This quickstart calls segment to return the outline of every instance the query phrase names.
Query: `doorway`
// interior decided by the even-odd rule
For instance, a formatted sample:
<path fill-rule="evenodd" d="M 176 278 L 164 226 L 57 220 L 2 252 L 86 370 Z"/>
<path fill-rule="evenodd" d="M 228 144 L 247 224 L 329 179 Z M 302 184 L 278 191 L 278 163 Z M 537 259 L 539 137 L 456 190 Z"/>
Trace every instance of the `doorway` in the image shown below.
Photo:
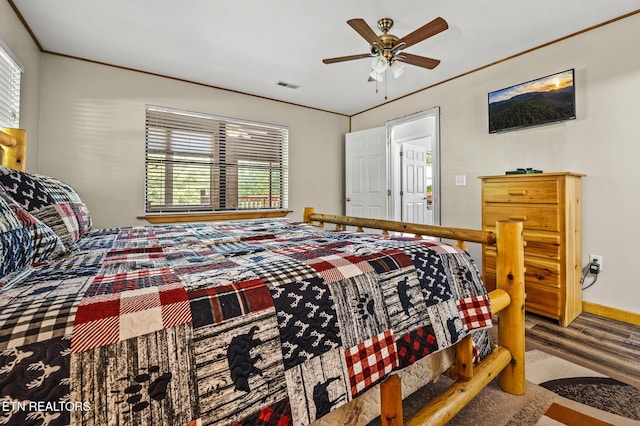
<path fill-rule="evenodd" d="M 390 146 L 390 172 L 393 198 L 390 203 L 391 217 L 395 220 L 432 225 L 440 225 L 440 175 L 439 152 L 439 106 L 430 110 L 389 121 L 385 125 Z"/>
<path fill-rule="evenodd" d="M 440 225 L 440 176 L 439 153 L 439 106 L 435 108 L 386 122 L 384 126 L 348 133 L 345 138 L 345 214 L 355 216 L 379 219 L 386 219 L 436 225 Z"/>

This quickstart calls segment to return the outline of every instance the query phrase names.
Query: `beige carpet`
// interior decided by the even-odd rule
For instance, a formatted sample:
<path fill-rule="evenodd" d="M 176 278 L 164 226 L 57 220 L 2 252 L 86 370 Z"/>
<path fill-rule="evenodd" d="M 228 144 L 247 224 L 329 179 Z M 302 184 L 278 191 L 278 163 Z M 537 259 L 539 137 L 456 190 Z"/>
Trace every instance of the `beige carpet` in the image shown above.
<path fill-rule="evenodd" d="M 540 426 L 557 425 L 595 426 L 604 425 L 639 425 L 640 413 L 640 390 L 632 387 L 623 388 L 621 392 L 611 394 L 607 388 L 598 403 L 610 411 L 590 406 L 591 398 L 582 403 L 563 397 L 539 385 L 563 378 L 589 377 L 604 378 L 603 375 L 538 350 L 527 351 L 526 367 L 527 373 L 527 388 L 524 396 L 512 396 L 500 390 L 495 381 L 486 388 L 448 424 L 455 426 L 542 425 Z M 405 400 L 404 408 L 405 416 L 410 416 L 427 400 L 439 393 L 451 383 L 450 379 L 442 376 L 437 383 L 426 386 Z M 630 418 L 609 411 L 619 412 L 628 413 Z M 628 395 L 630 399 L 623 401 L 621 395 Z M 377 420 L 369 424 L 372 426 L 379 424 Z M 628 386 L 618 382 L 622 386 Z"/>

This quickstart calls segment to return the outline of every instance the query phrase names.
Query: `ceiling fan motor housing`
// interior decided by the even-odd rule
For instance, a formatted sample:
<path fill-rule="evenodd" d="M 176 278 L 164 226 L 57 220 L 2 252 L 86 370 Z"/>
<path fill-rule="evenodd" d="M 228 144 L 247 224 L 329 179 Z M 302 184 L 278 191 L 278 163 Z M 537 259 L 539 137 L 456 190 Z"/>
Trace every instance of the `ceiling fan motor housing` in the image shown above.
<path fill-rule="evenodd" d="M 396 43 L 400 38 L 387 32 L 393 27 L 393 20 L 390 18 L 382 18 L 377 22 L 378 28 L 384 33 L 378 37 L 378 40 L 373 42 L 371 46 L 371 52 L 375 55 L 382 55 L 390 62 L 394 59 Z"/>

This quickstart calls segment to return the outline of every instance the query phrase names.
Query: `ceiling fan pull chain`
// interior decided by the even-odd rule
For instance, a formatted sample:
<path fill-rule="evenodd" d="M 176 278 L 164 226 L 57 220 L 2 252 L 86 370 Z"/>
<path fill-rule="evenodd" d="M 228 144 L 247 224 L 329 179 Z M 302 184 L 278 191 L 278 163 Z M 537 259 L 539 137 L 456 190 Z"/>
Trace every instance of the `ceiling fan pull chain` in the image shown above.
<path fill-rule="evenodd" d="M 388 68 L 386 69 L 385 70 L 384 84 L 385 86 L 385 98 L 384 96 L 385 102 L 387 99 L 387 84 L 388 78 L 387 72 Z"/>

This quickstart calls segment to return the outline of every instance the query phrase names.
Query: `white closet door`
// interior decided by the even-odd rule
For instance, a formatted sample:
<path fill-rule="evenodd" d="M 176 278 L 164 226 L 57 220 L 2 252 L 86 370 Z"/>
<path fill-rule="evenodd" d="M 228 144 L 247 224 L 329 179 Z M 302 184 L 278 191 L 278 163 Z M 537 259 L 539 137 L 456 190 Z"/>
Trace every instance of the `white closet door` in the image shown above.
<path fill-rule="evenodd" d="M 345 211 L 346 215 L 378 219 L 388 219 L 388 204 L 389 200 L 388 189 L 388 149 L 385 126 L 355 132 L 347 133 L 345 139 Z"/>

